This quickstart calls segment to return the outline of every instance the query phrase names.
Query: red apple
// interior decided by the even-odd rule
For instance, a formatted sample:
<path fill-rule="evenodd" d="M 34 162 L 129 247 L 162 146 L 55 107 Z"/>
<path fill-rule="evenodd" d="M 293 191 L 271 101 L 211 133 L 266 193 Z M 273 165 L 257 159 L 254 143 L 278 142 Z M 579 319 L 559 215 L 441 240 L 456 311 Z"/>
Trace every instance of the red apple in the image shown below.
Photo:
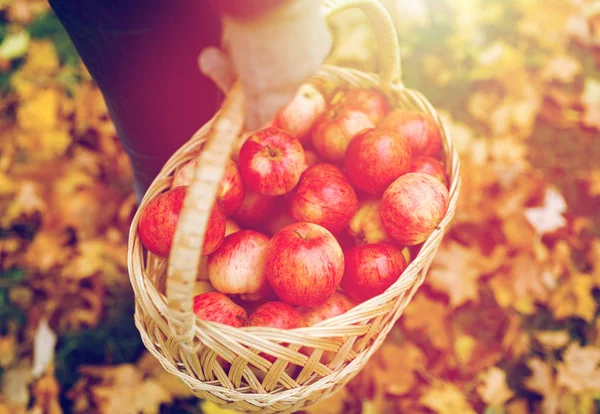
<path fill-rule="evenodd" d="M 446 174 L 445 169 L 442 163 L 438 160 L 432 157 L 422 156 L 418 156 L 413 159 L 413 163 L 411 168 L 411 172 L 417 172 L 427 174 L 432 176 L 438 179 L 448 188 L 448 178 Z"/>
<path fill-rule="evenodd" d="M 273 196 L 285 194 L 292 190 L 297 184 L 302 173 L 305 161 L 303 148 L 300 142 L 286 131 L 273 127 L 269 127 L 257 132 L 248 138 L 242 147 L 240 152 L 239 161 L 241 174 L 248 188 L 261 194 Z"/>
<path fill-rule="evenodd" d="M 442 220 L 446 213 L 448 207 L 449 197 L 448 189 L 438 180 L 429 175 L 421 173 L 408 173 L 395 181 L 383 194 L 380 211 L 383 224 L 389 236 L 404 246 L 411 246 L 425 241 Z"/>
<path fill-rule="evenodd" d="M 295 221 L 291 215 L 288 208 L 284 205 L 281 209 L 273 213 L 272 217 L 267 220 L 266 225 L 267 234 L 273 236 L 283 228 L 288 225 L 294 223 Z"/>
<path fill-rule="evenodd" d="M 248 320 L 247 326 L 259 326 L 283 329 L 294 329 L 304 326 L 304 319 L 297 309 L 285 303 L 277 301 L 272 302 L 267 302 L 258 307 L 250 316 Z"/>
<path fill-rule="evenodd" d="M 304 326 L 304 320 L 301 314 L 293 307 L 285 303 L 277 301 L 265 303 L 258 307 L 249 317 L 247 326 L 258 326 L 282 329 L 294 329 Z M 272 363 L 276 361 L 276 357 L 261 352 L 260 355 Z M 283 346 L 289 345 L 286 343 L 282 343 Z"/>
<path fill-rule="evenodd" d="M 312 150 L 308 149 L 305 149 L 305 159 L 304 170 L 308 169 L 311 166 L 318 164 L 320 161 L 316 152 Z"/>
<path fill-rule="evenodd" d="M 337 288 L 343 275 L 344 269 L 343 251 L 334 236 L 326 229 L 316 224 L 303 222 L 291 224 L 279 231 L 271 240 L 267 249 L 266 270 L 267 278 L 271 286 L 280 299 L 291 305 L 298 305 L 312 307 L 318 306 L 326 302 Z"/>
<path fill-rule="evenodd" d="M 380 214 L 380 201 L 376 200 L 370 200 L 368 201 L 362 202 L 349 224 L 349 233 L 354 239 L 356 244 L 370 244 L 388 241 L 391 241 L 384 228 Z"/>
<path fill-rule="evenodd" d="M 209 255 L 218 249 L 225 238 L 226 226 L 226 218 L 222 212 L 218 204 L 214 204 L 212 208 L 205 235 L 202 252 L 203 255 Z"/>
<path fill-rule="evenodd" d="M 342 314 L 356 306 L 356 303 L 350 299 L 343 293 L 337 290 L 325 303 L 317 307 L 302 310 L 302 314 L 305 320 L 306 326 L 312 326 L 322 321 Z"/>
<path fill-rule="evenodd" d="M 229 159 L 226 168 L 223 179 L 221 181 L 217 195 L 217 199 L 222 210 L 226 216 L 231 216 L 241 205 L 243 201 L 245 193 L 245 186 L 243 182 L 237 166 L 233 160 Z M 180 186 L 188 186 L 191 184 L 195 170 L 200 158 L 195 158 L 176 171 L 172 184 L 172 188 Z"/>
<path fill-rule="evenodd" d="M 335 234 L 345 228 L 356 211 L 358 206 L 357 196 L 349 181 L 340 169 L 330 164 L 318 164 L 307 169 L 303 174 L 291 201 L 291 215 L 297 221 L 309 222 L 321 225 Z"/>
<path fill-rule="evenodd" d="M 325 99 L 315 87 L 309 84 L 304 84 L 299 89 L 296 95 L 276 116 L 273 125 L 282 129 L 288 132 L 299 140 L 304 144 L 310 137 L 310 131 L 317 118 L 325 111 L 327 105 Z"/>
<path fill-rule="evenodd" d="M 254 229 L 263 227 L 263 222 L 273 211 L 276 205 L 274 197 L 264 195 L 251 191 L 247 191 L 242 204 L 233 216 L 233 219 L 241 226 L 245 228 L 252 228 Z"/>
<path fill-rule="evenodd" d="M 344 166 L 350 180 L 357 188 L 374 195 L 381 194 L 396 179 L 409 171 L 412 164 L 412 154 L 408 141 L 397 133 L 389 130 L 367 129 L 356 135 L 348 145 L 344 160 Z"/>
<path fill-rule="evenodd" d="M 313 143 L 318 153 L 328 160 L 334 162 L 339 162 L 343 161 L 347 146 L 354 136 L 364 129 L 375 127 L 366 113 L 356 108 L 339 106 L 330 109 L 321 115 L 313 127 L 312 136 Z"/>
<path fill-rule="evenodd" d="M 301 312 L 304 317 L 307 326 L 312 326 L 322 321 L 345 313 L 355 306 L 358 305 L 357 304 L 340 291 L 336 291 L 328 301 L 318 307 L 310 309 L 302 309 Z M 328 364 L 335 358 L 336 354 L 335 352 L 325 351 L 320 358 L 320 362 L 324 364 Z M 304 347 L 299 351 L 310 357 L 313 351 L 311 348 Z M 338 340 L 341 342 L 347 338 L 343 337 L 327 338 L 330 339 Z"/>
<path fill-rule="evenodd" d="M 262 233 L 250 230 L 242 230 L 225 238 L 220 248 L 208 257 L 208 271 L 210 280 L 216 290 L 229 295 L 240 295 L 243 300 L 257 300 L 266 296 L 269 292 L 269 288 L 264 271 L 266 250 L 270 238 Z"/>
<path fill-rule="evenodd" d="M 143 244 L 152 254 L 162 257 L 168 257 L 170 252 L 175 230 L 187 191 L 187 186 L 180 186 L 158 195 L 148 202 L 141 213 L 138 229 L 140 238 Z M 204 255 L 210 254 L 219 247 L 225 236 L 225 217 L 216 203 L 212 210 L 205 235 L 203 251 Z"/>
<path fill-rule="evenodd" d="M 375 125 L 384 118 L 388 113 L 390 109 L 387 99 L 382 93 L 375 89 L 359 88 L 357 89 L 351 89 L 337 92 L 332 100 L 331 105 L 347 106 L 347 105 L 359 108 L 367 114 Z"/>
<path fill-rule="evenodd" d="M 382 293 L 394 283 L 400 276 L 407 266 L 406 260 L 401 250 L 389 243 L 378 243 L 359 246 L 353 248 L 345 252 L 345 270 L 341 285 L 347 295 L 354 300 L 359 302 L 363 302 Z"/>
<path fill-rule="evenodd" d="M 235 162 L 229 159 L 226 168 L 225 173 L 220 185 L 217 195 L 217 199 L 221 207 L 224 214 L 228 217 L 235 213 L 242 204 L 245 195 L 246 189 L 239 170 Z"/>
<path fill-rule="evenodd" d="M 139 236 L 141 241 L 148 251 L 157 256 L 164 257 L 168 257 L 169 255 L 175 230 L 187 191 L 187 187 L 177 187 L 156 196 L 149 201 L 143 208 L 139 221 L 138 230 Z"/>
<path fill-rule="evenodd" d="M 208 292 L 194 297 L 194 312 L 199 319 L 216 322 L 236 327 L 241 327 L 245 325 L 247 320 L 247 314 L 243 307 L 236 304 L 224 294 L 216 292 Z"/>
<path fill-rule="evenodd" d="M 406 138 L 409 142 L 414 156 L 420 155 L 433 156 L 439 151 L 442 145 L 440 131 L 435 121 L 431 115 L 422 112 L 397 109 L 388 114 L 378 126 L 381 129 L 389 129 L 398 133 Z"/>

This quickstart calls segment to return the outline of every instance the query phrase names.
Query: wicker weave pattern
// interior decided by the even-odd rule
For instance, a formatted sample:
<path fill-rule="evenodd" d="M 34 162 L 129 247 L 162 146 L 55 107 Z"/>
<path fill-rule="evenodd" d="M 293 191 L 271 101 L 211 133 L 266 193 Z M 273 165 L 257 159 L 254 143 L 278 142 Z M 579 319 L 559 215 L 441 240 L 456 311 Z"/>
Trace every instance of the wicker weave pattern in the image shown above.
<path fill-rule="evenodd" d="M 404 88 L 400 82 L 400 69 L 396 46 L 386 59 L 382 59 L 382 76 L 326 65 L 314 76 L 311 82 L 328 97 L 335 88 L 374 87 L 383 90 L 394 107 L 419 110 L 433 115 L 439 125 L 444 145 L 450 185 L 450 202 L 446 216 L 422 247 L 420 252 L 396 283 L 384 293 L 359 305 L 345 314 L 322 322 L 315 326 L 287 331 L 269 328 L 236 328 L 196 319 L 192 312 L 192 292 L 205 226 L 232 143 L 241 130 L 243 108 L 241 91 L 235 86 L 218 116 L 199 130 L 166 164 L 143 199 L 141 208 L 153 197 L 170 188 L 175 168 L 201 153 L 202 159 L 184 206 L 171 255 L 168 261 L 154 256 L 144 249 L 137 234 L 139 211 L 134 218 L 130 233 L 128 265 L 136 300 L 135 322 L 145 345 L 167 370 L 190 386 L 197 396 L 239 411 L 268 413 L 297 411 L 330 396 L 356 375 L 379 347 L 422 283 L 443 237 L 445 229 L 454 215 L 460 186 L 459 161 L 450 136 L 431 105 L 420 93 Z M 327 13 L 363 4 L 373 20 L 389 19 L 379 4 L 369 0 L 335 0 L 327 3 Z M 381 44 L 396 42 L 394 27 L 383 24 L 377 27 Z M 273 364 L 260 355 L 266 353 L 277 358 Z"/>

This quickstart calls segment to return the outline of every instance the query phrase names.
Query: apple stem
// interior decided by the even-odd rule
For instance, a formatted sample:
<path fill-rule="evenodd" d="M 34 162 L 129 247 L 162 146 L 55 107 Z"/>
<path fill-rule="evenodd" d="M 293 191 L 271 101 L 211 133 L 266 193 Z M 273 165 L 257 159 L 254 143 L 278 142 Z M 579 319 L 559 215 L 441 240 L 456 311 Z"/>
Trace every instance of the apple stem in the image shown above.
<path fill-rule="evenodd" d="M 301 239 L 305 239 L 302 235 L 298 229 L 294 229 L 294 231 Z"/>

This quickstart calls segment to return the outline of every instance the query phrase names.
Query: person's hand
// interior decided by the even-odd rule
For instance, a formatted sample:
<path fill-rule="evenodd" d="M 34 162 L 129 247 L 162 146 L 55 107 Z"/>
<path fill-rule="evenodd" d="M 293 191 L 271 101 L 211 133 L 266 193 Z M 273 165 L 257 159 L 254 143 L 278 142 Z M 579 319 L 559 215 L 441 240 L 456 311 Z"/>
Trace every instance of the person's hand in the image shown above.
<path fill-rule="evenodd" d="M 281 108 L 291 100 L 300 86 L 318 69 L 329 52 L 331 45 L 331 37 L 325 19 L 321 13 L 321 0 L 291 0 L 261 15 L 248 19 L 234 18 L 230 16 L 223 16 L 223 40 L 225 52 L 215 48 L 206 48 L 200 55 L 199 62 L 202 73 L 211 78 L 222 90 L 227 91 L 237 77 L 245 93 L 246 105 L 246 129 L 251 131 L 266 126 Z"/>

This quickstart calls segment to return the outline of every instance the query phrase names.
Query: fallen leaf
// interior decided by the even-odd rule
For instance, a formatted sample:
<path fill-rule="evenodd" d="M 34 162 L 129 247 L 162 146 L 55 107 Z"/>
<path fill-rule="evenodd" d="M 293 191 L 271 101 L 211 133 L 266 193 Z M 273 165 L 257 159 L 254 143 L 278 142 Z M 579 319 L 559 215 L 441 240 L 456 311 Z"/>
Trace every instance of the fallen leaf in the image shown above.
<path fill-rule="evenodd" d="M 206 400 L 205 400 L 200 403 L 200 408 L 202 409 L 202 413 L 207 414 L 237 414 L 237 412 L 235 411 L 230 410 L 222 408 L 220 406 L 213 402 Z M 310 410 L 306 411 L 310 412 Z"/>
<path fill-rule="evenodd" d="M 470 361 L 477 343 L 475 339 L 468 335 L 461 335 L 457 337 L 454 343 L 454 351 L 459 364 L 466 365 Z"/>
<path fill-rule="evenodd" d="M 29 389 L 29 385 L 32 380 L 31 373 L 31 367 L 26 363 L 21 362 L 16 366 L 8 370 L 4 371 L 1 386 L 1 393 L 4 397 L 3 402 L 8 406 L 17 409 L 20 407 L 24 408 L 29 402 L 30 396 Z"/>
<path fill-rule="evenodd" d="M 131 413 L 158 414 L 160 405 L 170 403 L 173 398 L 154 380 L 144 378 L 142 372 L 130 364 L 122 364 L 114 367 L 81 367 L 81 373 L 100 380 L 100 383 L 90 386 L 91 395 L 100 412 L 113 413 Z"/>
<path fill-rule="evenodd" d="M 543 346 L 551 350 L 556 350 L 562 348 L 567 345 L 571 338 L 567 331 L 562 330 L 560 331 L 536 331 L 534 335 L 537 340 Z"/>
<path fill-rule="evenodd" d="M 584 112 L 582 120 L 584 125 L 595 128 L 600 130 L 600 81 L 592 77 L 586 77 L 584 81 L 584 89 L 581 97 L 581 101 L 584 108 Z"/>
<path fill-rule="evenodd" d="M 486 372 L 482 373 L 480 377 L 482 382 L 477 388 L 478 393 L 486 404 L 493 407 L 499 407 L 504 405 L 515 394 L 508 386 L 506 372 L 497 367 L 491 367 Z"/>
<path fill-rule="evenodd" d="M 559 398 L 558 388 L 552 367 L 547 363 L 536 357 L 529 360 L 527 364 L 532 372 L 532 375 L 524 381 L 525 387 L 543 396 L 542 409 L 545 414 L 557 414 L 558 410 Z"/>
<path fill-rule="evenodd" d="M 39 324 L 35 334 L 34 341 L 32 375 L 36 378 L 42 375 L 48 366 L 53 360 L 57 338 L 56 334 L 51 330 L 46 319 L 42 319 Z"/>
<path fill-rule="evenodd" d="M 552 58 L 547 64 L 542 71 L 542 79 L 546 81 L 552 81 L 556 80 L 565 83 L 569 83 L 573 82 L 575 77 L 580 74 L 582 69 L 581 64 L 579 61 L 572 57 L 567 55 L 560 55 Z"/>
<path fill-rule="evenodd" d="M 4 38 L 0 44 L 0 59 L 11 60 L 23 56 L 27 51 L 29 44 L 30 37 L 28 32 L 24 30 L 14 33 L 10 34 Z"/>
<path fill-rule="evenodd" d="M 34 405 L 32 409 L 32 414 L 39 410 L 40 413 L 49 414 L 64 414 L 59 400 L 60 396 L 60 387 L 56 379 L 53 375 L 46 375 L 37 381 L 33 389 L 33 393 Z"/>
<path fill-rule="evenodd" d="M 404 311 L 403 316 L 401 320 L 408 331 L 416 331 L 424 334 L 434 347 L 441 350 L 445 350 L 449 348 L 451 344 L 451 340 L 447 317 L 449 312 L 444 304 L 431 300 L 424 293 L 418 292 Z"/>
<path fill-rule="evenodd" d="M 352 398 L 348 391 L 348 387 L 344 387 L 328 398 L 310 407 L 305 410 L 308 414 L 334 414 L 343 413 L 346 407 L 346 402 L 352 399 Z M 214 412 L 214 414 L 221 414 L 218 412 Z M 223 414 L 229 414 L 224 412 L 223 412 Z"/>
<path fill-rule="evenodd" d="M 420 399 L 421 404 L 439 414 L 475 414 L 475 412 L 468 402 L 464 394 L 451 383 L 444 382 L 434 385 L 425 391 L 425 392 Z"/>
<path fill-rule="evenodd" d="M 28 247 L 23 259 L 25 264 L 30 269 L 45 273 L 58 266 L 61 266 L 66 263 L 71 254 L 71 248 L 67 246 L 68 236 L 66 233 L 58 233 L 43 231 L 37 232 L 32 243 Z"/>
<path fill-rule="evenodd" d="M 600 387 L 600 351 L 600 347 L 590 346 L 582 347 L 576 342 L 572 342 L 565 351 L 563 355 L 563 361 L 558 363 L 556 367 L 557 371 L 557 385 L 565 387 L 575 393 L 581 393 L 585 391 L 598 391 Z"/>
<path fill-rule="evenodd" d="M 566 224 L 566 219 L 562 216 L 567 210 L 567 206 L 563 197 L 558 190 L 551 187 L 546 190 L 544 201 L 542 207 L 534 207 L 526 209 L 524 215 L 540 236 L 547 233 L 551 233 L 565 226 Z"/>
<path fill-rule="evenodd" d="M 465 247 L 455 242 L 449 242 L 441 246 L 436 255 L 426 281 L 431 287 L 448 295 L 451 307 L 456 307 L 472 300 L 478 300 L 478 280 L 484 274 L 492 271 L 502 263 L 504 254 L 503 249 L 497 249 L 487 257 L 482 254 L 476 246 Z"/>
<path fill-rule="evenodd" d="M 41 213 L 45 211 L 47 207 L 47 203 L 44 199 L 41 186 L 34 182 L 30 181 L 23 181 L 15 196 L 8 206 L 0 220 L 0 226 L 8 227 L 17 219 L 23 216 L 31 215 L 37 213 Z"/>
<path fill-rule="evenodd" d="M 411 390 L 417 381 L 417 376 L 416 371 L 425 367 L 426 358 L 424 354 L 416 345 L 406 341 L 400 345 L 396 345 L 392 343 L 385 343 L 381 348 L 376 355 L 376 359 L 374 364 L 376 368 L 374 381 L 377 385 L 382 387 L 384 393 L 396 396 L 405 394 Z"/>
<path fill-rule="evenodd" d="M 568 280 L 562 282 L 552 294 L 549 305 L 555 318 L 561 320 L 574 316 L 578 316 L 589 322 L 593 320 L 597 309 L 596 302 L 592 293 L 594 285 L 594 280 L 591 275 L 578 273 L 574 273 L 570 275 Z"/>
<path fill-rule="evenodd" d="M 9 333 L 4 336 L 0 336 L 0 367 L 4 368 L 10 366 L 15 359 L 17 339 L 14 333 Z"/>

